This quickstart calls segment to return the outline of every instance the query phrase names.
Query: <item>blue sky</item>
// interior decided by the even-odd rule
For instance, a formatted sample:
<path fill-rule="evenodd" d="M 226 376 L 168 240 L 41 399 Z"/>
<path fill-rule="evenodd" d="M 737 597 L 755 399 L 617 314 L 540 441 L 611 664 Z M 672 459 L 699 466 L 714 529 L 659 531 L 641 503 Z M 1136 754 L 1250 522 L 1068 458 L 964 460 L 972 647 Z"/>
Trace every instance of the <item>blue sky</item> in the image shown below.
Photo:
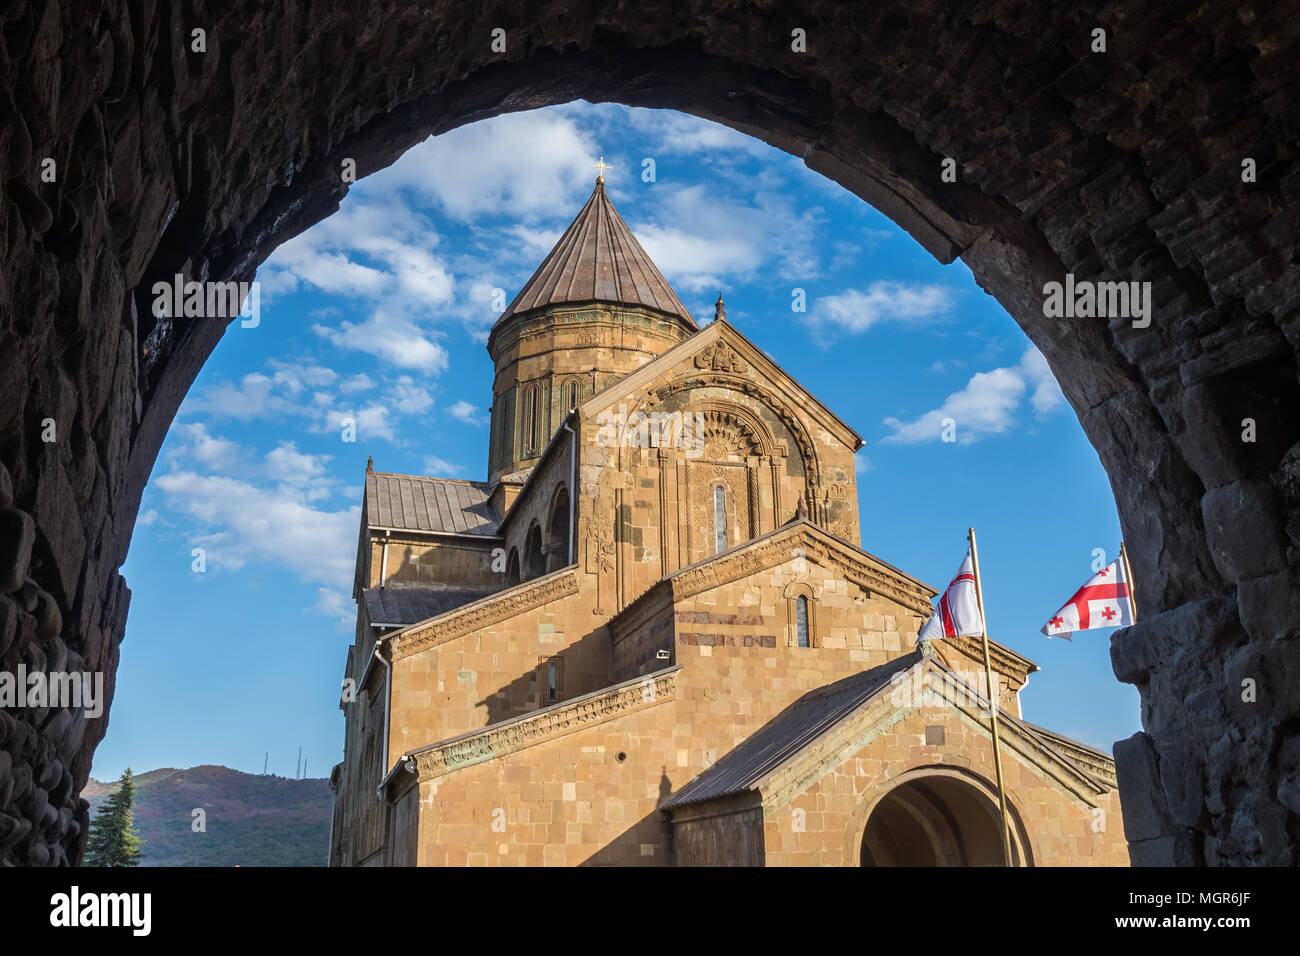
<path fill-rule="evenodd" d="M 708 322 L 721 289 L 729 320 L 865 437 L 858 466 L 863 548 L 939 588 L 946 586 L 964 554 L 967 526 L 978 529 L 990 635 L 1041 664 L 1022 696 L 1026 718 L 1104 749 L 1140 728 L 1137 691 L 1116 681 L 1109 665 L 1109 630 L 1080 634 L 1072 644 L 1039 635 L 1041 623 L 1091 575 L 1095 548 L 1113 557 L 1121 535 L 1107 478 L 1044 362 L 1006 312 L 978 288 L 965 265 L 941 266 L 889 220 L 797 159 L 724 127 L 672 112 L 579 103 L 485 121 L 427 140 L 390 167 L 358 183 L 335 215 L 278 249 L 261 270 L 261 322 L 256 328 L 231 327 L 196 382 L 171 429 L 147 489 L 124 572 L 133 594 L 109 729 L 92 770 L 102 780 L 135 769 L 215 763 L 246 770 L 294 774 L 300 744 L 311 776 L 323 776 L 342 756 L 343 719 L 336 700 L 356 616 L 350 593 L 366 458 L 385 471 L 484 479 L 492 367 L 485 348 L 495 288 L 512 298 L 589 195 L 603 154 L 608 193 L 696 318 Z M 955 421 L 957 442 L 939 440 L 945 418 Z M 194 548 L 204 549 L 206 571 L 192 571 Z M 355 442 L 343 440 L 347 419 L 355 422 Z M 796 290 L 803 290 L 807 311 L 795 312 Z"/>

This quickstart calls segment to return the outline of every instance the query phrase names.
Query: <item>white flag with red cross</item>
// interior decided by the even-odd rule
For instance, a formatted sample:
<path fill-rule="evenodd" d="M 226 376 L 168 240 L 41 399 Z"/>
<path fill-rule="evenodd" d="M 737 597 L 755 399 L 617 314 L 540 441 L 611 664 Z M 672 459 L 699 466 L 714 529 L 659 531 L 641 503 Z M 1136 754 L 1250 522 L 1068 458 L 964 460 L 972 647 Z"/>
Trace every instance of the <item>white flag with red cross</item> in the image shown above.
<path fill-rule="evenodd" d="M 1050 618 L 1041 630 L 1047 637 L 1062 636 L 1069 640 L 1072 632 L 1085 630 L 1133 625 L 1135 618 L 1129 582 L 1125 574 L 1123 561 L 1118 559 L 1088 580 L 1063 607 Z"/>
<path fill-rule="evenodd" d="M 982 636 L 983 626 L 979 610 L 972 556 L 969 548 L 957 574 L 939 600 L 938 608 L 919 632 L 917 642 L 964 636 Z"/>

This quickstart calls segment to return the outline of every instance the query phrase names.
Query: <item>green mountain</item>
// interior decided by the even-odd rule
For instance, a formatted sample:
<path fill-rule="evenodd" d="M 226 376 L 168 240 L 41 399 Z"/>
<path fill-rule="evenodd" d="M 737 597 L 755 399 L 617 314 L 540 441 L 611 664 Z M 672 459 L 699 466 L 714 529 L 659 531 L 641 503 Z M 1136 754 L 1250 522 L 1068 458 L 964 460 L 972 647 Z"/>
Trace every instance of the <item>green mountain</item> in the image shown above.
<path fill-rule="evenodd" d="M 187 769 L 159 769 L 135 775 L 134 823 L 144 842 L 142 866 L 325 866 L 333 797 L 327 780 L 316 778 L 298 780 L 270 775 L 254 775 L 219 766 L 206 765 Z M 81 794 L 89 800 L 92 821 L 99 804 L 117 789 L 117 782 L 104 783 L 91 779 Z M 206 815 L 206 832 L 193 831 L 194 809 L 202 809 Z"/>

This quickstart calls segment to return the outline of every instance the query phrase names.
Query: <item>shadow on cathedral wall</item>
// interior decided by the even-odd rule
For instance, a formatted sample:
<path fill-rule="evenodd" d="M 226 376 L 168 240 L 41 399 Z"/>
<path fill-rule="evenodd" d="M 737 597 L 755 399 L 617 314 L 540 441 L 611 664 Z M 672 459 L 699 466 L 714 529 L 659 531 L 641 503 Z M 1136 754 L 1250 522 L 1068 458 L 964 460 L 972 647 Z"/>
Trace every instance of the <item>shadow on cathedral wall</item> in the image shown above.
<path fill-rule="evenodd" d="M 612 662 L 607 629 L 602 626 L 560 650 L 562 639 L 557 639 L 557 652 L 551 657 L 539 657 L 537 667 L 527 671 L 478 702 L 478 706 L 486 708 L 488 725 L 522 716 L 607 687 Z M 557 666 L 557 700 L 548 700 L 547 665 L 553 661 Z"/>
<path fill-rule="evenodd" d="M 670 866 L 674 864 L 672 848 L 672 825 L 666 812 L 656 809 L 632 825 L 603 848 L 584 861 L 581 865 L 593 867 L 606 866 Z M 672 794 L 672 786 L 664 767 L 661 772 L 657 805 L 661 806 Z M 643 854 L 642 847 L 653 847 L 652 854 Z"/>

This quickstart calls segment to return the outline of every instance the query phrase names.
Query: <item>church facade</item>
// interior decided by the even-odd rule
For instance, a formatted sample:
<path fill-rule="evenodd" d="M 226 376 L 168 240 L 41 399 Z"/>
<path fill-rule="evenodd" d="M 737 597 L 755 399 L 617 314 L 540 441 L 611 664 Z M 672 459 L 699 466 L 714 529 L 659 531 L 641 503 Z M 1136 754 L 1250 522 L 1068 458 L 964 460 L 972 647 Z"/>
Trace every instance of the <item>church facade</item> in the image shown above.
<path fill-rule="evenodd" d="M 863 439 L 727 322 L 720 296 L 714 321 L 701 329 L 618 215 L 599 180 L 588 202 L 489 334 L 495 373 L 486 483 L 367 470 L 354 585 L 359 620 L 344 674 L 345 758 L 330 774 L 335 795 L 330 865 L 1001 865 L 1002 839 L 987 707 L 996 699 L 1013 856 L 1018 865 L 1128 865 L 1113 764 L 1108 755 L 1023 720 L 1018 695 L 1037 665 L 999 644 L 991 644 L 996 684 L 989 695 L 978 638 L 914 646 L 936 590 L 861 548 L 854 457 Z"/>

